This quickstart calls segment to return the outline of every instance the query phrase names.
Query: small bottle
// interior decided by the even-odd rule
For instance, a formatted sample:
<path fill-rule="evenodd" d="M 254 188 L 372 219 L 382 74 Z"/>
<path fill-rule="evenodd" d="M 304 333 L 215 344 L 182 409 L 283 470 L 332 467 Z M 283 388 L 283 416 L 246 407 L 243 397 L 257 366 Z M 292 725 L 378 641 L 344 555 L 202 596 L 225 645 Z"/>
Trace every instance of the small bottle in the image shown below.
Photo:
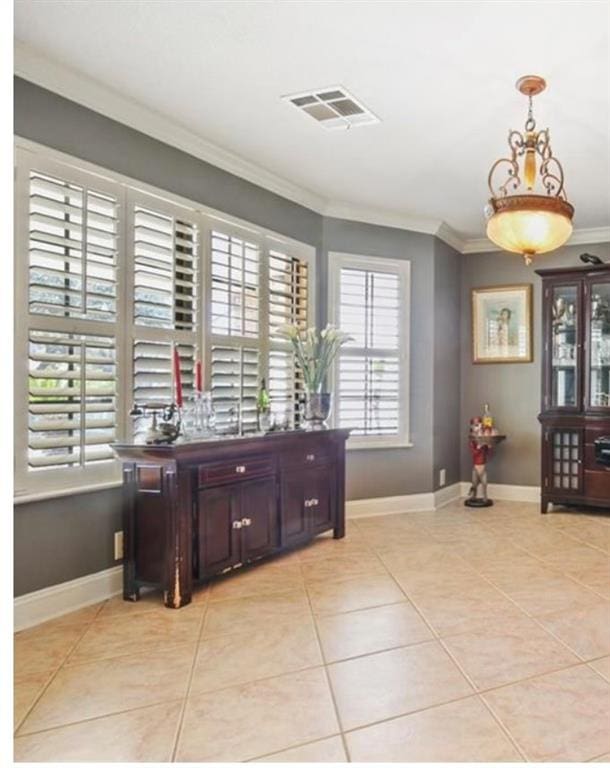
<path fill-rule="evenodd" d="M 486 433 L 490 433 L 493 427 L 493 417 L 490 411 L 489 404 L 485 402 L 484 406 L 484 410 L 483 414 L 482 421 L 483 428 Z"/>
<path fill-rule="evenodd" d="M 270 400 L 269 395 L 266 389 L 266 383 L 263 377 L 258 393 L 256 402 L 257 408 L 258 427 L 259 431 L 265 432 L 269 431 L 270 425 Z"/>

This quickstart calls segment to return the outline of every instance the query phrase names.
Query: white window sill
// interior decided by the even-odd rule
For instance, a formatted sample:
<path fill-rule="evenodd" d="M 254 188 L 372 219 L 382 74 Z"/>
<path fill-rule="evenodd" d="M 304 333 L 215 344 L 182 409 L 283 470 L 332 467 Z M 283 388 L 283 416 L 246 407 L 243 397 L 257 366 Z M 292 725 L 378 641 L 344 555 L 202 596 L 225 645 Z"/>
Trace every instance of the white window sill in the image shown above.
<path fill-rule="evenodd" d="M 357 442 L 352 438 L 353 443 L 348 439 L 346 446 L 347 451 L 362 450 L 398 449 L 413 448 L 414 444 L 410 442 L 399 442 L 401 441 L 383 443 L 379 442 L 363 442 L 361 443 Z"/>
<path fill-rule="evenodd" d="M 75 487 L 69 487 L 17 493 L 14 497 L 14 505 L 17 505 L 70 495 L 78 495 L 95 492 L 116 487 L 123 485 L 121 480 L 105 482 L 96 483 Z"/>

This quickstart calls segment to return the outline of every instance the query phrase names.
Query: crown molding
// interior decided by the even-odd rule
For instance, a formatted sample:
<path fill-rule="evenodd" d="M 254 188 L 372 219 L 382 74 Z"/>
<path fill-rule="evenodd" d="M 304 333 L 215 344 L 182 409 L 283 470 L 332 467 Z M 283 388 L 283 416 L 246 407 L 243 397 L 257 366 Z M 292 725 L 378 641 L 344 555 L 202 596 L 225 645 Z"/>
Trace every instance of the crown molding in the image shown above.
<path fill-rule="evenodd" d="M 139 104 L 93 79 L 44 55 L 23 42 L 14 40 L 14 71 L 16 75 L 160 141 L 190 154 L 221 169 L 322 215 L 432 235 L 442 240 L 460 253 L 481 253 L 501 250 L 486 238 L 465 239 L 442 220 L 362 207 L 339 201 L 333 201 L 302 187 L 204 139 L 200 136 L 160 114 Z M 610 242 L 610 227 L 574 230 L 569 243 L 573 245 L 606 242 Z"/>
<path fill-rule="evenodd" d="M 460 253 L 464 253 L 464 249 L 466 242 L 456 231 L 443 221 L 439 225 L 436 236 Z"/>
<path fill-rule="evenodd" d="M 566 245 L 580 245 L 602 243 L 610 242 L 610 227 L 598 227 L 596 228 L 584 228 L 574 230 L 572 236 Z"/>
<path fill-rule="evenodd" d="M 587 228 L 575 229 L 572 234 L 566 245 L 583 245 L 610 242 L 610 227 L 599 227 L 595 228 Z M 486 238 L 478 238 L 465 240 L 461 253 L 467 254 L 493 252 L 499 252 L 503 250 Z"/>
<path fill-rule="evenodd" d="M 299 186 L 245 159 L 206 140 L 155 111 L 141 105 L 89 77 L 42 54 L 20 41 L 14 40 L 14 71 L 16 75 L 167 144 L 182 150 L 221 169 L 319 213 L 323 210 L 327 203 L 325 198 Z"/>
<path fill-rule="evenodd" d="M 368 208 L 338 201 L 329 201 L 322 212 L 326 217 L 345 219 L 358 222 L 397 228 L 427 234 L 436 235 L 441 223 L 439 220 L 411 216 L 399 213 Z"/>
<path fill-rule="evenodd" d="M 324 216 L 344 219 L 357 222 L 395 228 L 419 233 L 432 235 L 442 240 L 459 252 L 463 252 L 464 240 L 453 229 L 442 220 L 411 216 L 399 213 L 366 208 L 336 201 L 328 203 L 322 212 Z"/>

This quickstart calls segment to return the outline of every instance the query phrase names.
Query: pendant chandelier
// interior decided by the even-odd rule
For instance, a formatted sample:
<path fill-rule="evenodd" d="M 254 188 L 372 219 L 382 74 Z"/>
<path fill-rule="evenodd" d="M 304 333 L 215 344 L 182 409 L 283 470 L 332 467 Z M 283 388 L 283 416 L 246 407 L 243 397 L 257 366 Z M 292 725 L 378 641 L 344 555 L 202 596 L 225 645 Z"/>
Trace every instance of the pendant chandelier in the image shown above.
<path fill-rule="evenodd" d="M 567 200 L 564 185 L 564 176 L 562 166 L 551 151 L 549 129 L 537 131 L 533 113 L 532 98 L 546 88 L 545 79 L 530 74 L 519 79 L 516 84 L 517 89 L 528 97 L 529 107 L 524 133 L 511 129 L 507 138 L 511 156 L 498 159 L 492 166 L 487 179 L 491 197 L 484 211 L 487 220 L 487 237 L 503 250 L 523 254 L 526 264 L 530 264 L 534 255 L 551 251 L 563 245 L 571 236 L 574 208 Z"/>

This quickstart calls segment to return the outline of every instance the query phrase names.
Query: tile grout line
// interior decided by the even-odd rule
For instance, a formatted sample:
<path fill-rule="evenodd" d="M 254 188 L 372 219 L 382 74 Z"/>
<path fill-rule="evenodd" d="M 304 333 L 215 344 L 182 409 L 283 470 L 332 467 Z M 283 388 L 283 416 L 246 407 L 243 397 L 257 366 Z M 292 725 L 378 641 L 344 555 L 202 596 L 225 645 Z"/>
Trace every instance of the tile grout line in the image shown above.
<path fill-rule="evenodd" d="M 404 593 L 422 619 L 434 634 L 437 640 L 464 678 L 472 688 L 475 696 L 489 710 L 489 708 L 480 695 L 474 682 L 451 653 L 439 633 L 437 633 L 433 626 L 428 623 L 418 606 L 401 587 L 400 583 L 395 580 L 399 587 Z M 496 718 L 494 713 L 491 714 L 494 720 L 505 734 L 509 741 L 523 758 L 527 763 L 527 758 L 508 729 Z M 388 573 L 394 578 L 393 574 L 388 569 Z M 466 564 L 470 567 L 470 563 Z"/>
<path fill-rule="evenodd" d="M 312 740 L 298 743 L 290 747 L 266 753 L 249 758 L 242 762 L 248 763 L 260 761 L 264 761 L 263 758 L 265 758 L 280 754 L 284 752 L 320 743 L 327 740 L 341 737 L 341 733 L 333 734 Z"/>
<path fill-rule="evenodd" d="M 510 601 L 525 616 L 533 621 L 544 631 L 556 640 L 560 642 L 564 647 L 584 662 L 587 662 L 564 641 L 553 633 L 552 631 L 543 625 L 537 616 L 527 611 L 514 600 L 511 595 L 495 584 L 483 572 L 477 569 L 476 573 L 485 581 L 489 584 L 504 597 Z M 559 613 L 568 613 L 574 609 L 568 608 L 550 612 L 548 615 Z M 600 603 L 606 602 L 604 598 L 600 598 Z"/>
<path fill-rule="evenodd" d="M 585 659 L 565 642 L 562 638 L 557 635 L 549 628 L 544 625 L 540 619 L 540 615 L 535 615 L 526 611 L 507 593 L 503 592 L 499 587 L 496 588 L 510 601 L 540 628 L 546 633 L 561 644 L 569 651 L 582 661 L 586 663 Z M 565 613 L 569 613 L 574 609 L 562 609 L 564 610 L 554 611 L 544 615 L 553 615 L 557 613 L 561 614 Z M 482 573 L 481 575 L 486 578 Z"/>
<path fill-rule="evenodd" d="M 527 757 L 521 749 L 514 736 L 504 724 L 489 707 L 477 685 L 448 647 L 441 637 L 439 641 L 447 653 L 458 667 L 464 676 L 470 683 L 476 693 L 478 699 L 487 710 L 509 740 L 518 753 L 527 763 Z"/>
<path fill-rule="evenodd" d="M 323 664 L 324 673 L 333 705 L 343 747 L 348 762 L 351 762 L 350 754 L 344 732 L 343 725 L 340 715 L 339 710 L 326 659 L 322 642 L 320 636 L 316 616 L 313 610 L 313 607 L 307 586 L 304 586 L 313 623 L 320 654 Z"/>
<path fill-rule="evenodd" d="M 97 610 L 89 623 L 86 623 L 81 633 L 71 646 L 65 656 L 57 667 L 52 673 L 47 681 L 42 687 L 22 718 L 16 728 L 14 726 L 13 735 L 14 738 L 18 737 L 25 722 L 39 702 L 42 697 L 55 679 L 59 672 L 64 667 L 65 663 L 71 654 L 87 633 L 100 612 L 103 605 L 108 601 L 102 601 L 99 605 Z M 15 679 L 12 684 L 15 686 Z"/>
<path fill-rule="evenodd" d="M 176 755 L 182 733 L 183 724 L 194 672 L 199 653 L 199 647 L 208 615 L 210 594 L 208 592 L 206 599 L 202 617 L 201 618 L 190 671 L 188 676 L 187 683 L 180 713 L 177 722 L 173 746 L 170 757 L 169 762 L 176 762 Z"/>
<path fill-rule="evenodd" d="M 33 736 L 59 730 L 116 716 L 160 706 L 181 702 L 184 698 L 173 698 L 152 703 L 120 710 L 87 717 L 81 720 L 57 724 L 44 728 L 15 736 L 16 739 L 24 739 Z"/>

